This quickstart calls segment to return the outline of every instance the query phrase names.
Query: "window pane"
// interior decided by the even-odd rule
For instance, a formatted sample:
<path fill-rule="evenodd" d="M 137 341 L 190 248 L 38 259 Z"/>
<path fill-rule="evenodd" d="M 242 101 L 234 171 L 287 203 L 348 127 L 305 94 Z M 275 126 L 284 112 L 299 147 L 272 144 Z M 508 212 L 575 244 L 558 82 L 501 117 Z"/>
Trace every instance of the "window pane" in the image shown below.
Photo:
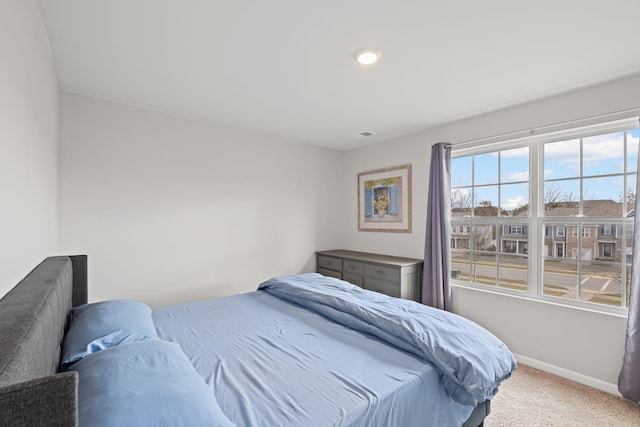
<path fill-rule="evenodd" d="M 626 179 L 627 183 L 627 188 L 624 196 L 626 200 L 627 205 L 624 212 L 625 217 L 629 216 L 633 209 L 635 205 L 636 197 L 636 185 L 637 174 L 629 174 Z"/>
<path fill-rule="evenodd" d="M 583 216 L 611 217 L 618 217 L 622 216 L 623 205 L 621 199 L 623 192 L 623 180 L 621 175 L 620 177 L 583 179 Z"/>
<path fill-rule="evenodd" d="M 631 258 L 633 246 L 634 230 L 634 225 L 632 222 L 631 224 L 627 224 L 625 228 L 625 233 L 626 233 L 624 237 L 626 240 L 626 246 L 625 244 L 626 252 L 626 262 L 631 264 L 632 260 L 632 256 Z"/>
<path fill-rule="evenodd" d="M 522 291 L 527 291 L 527 276 L 528 274 L 527 259 L 521 256 L 507 255 L 500 255 L 499 260 L 498 269 L 499 281 L 498 286 Z"/>
<path fill-rule="evenodd" d="M 470 251 L 453 251 L 451 258 L 451 278 L 466 281 L 470 281 Z"/>
<path fill-rule="evenodd" d="M 453 158 L 451 160 L 451 186 L 453 187 L 472 186 L 472 156 L 465 156 L 467 157 Z"/>
<path fill-rule="evenodd" d="M 618 264 L 597 262 L 583 262 L 581 265 L 581 285 L 580 300 L 615 306 L 622 306 L 621 294 L 622 272 L 622 265 Z"/>
<path fill-rule="evenodd" d="M 508 214 L 504 216 L 527 216 L 529 201 L 529 183 L 524 184 L 517 184 L 501 185 L 500 190 L 501 210 Z"/>
<path fill-rule="evenodd" d="M 500 244 L 499 243 L 500 252 L 512 254 L 519 254 L 526 255 L 528 252 L 528 226 L 525 224 L 501 224 L 499 228 Z"/>
<path fill-rule="evenodd" d="M 594 224 L 582 224 L 579 226 L 572 227 L 572 233 L 567 239 L 568 253 L 570 258 L 591 261 L 589 260 L 594 260 L 597 253 L 598 226 Z M 580 242 L 580 234 L 582 238 Z"/>
<path fill-rule="evenodd" d="M 476 155 L 474 157 L 474 185 L 491 184 L 498 184 L 498 155 L 495 153 L 488 153 Z"/>
<path fill-rule="evenodd" d="M 548 223 L 544 225 L 543 253 L 543 257 L 563 259 L 572 257 L 572 248 L 574 253 L 576 252 L 578 243 L 577 233 L 574 238 L 573 233 L 577 226 L 577 224 L 573 223 Z"/>
<path fill-rule="evenodd" d="M 501 171 L 500 175 L 501 183 L 529 181 L 529 147 L 524 147 L 522 148 L 500 151 L 501 160 L 500 165 Z"/>
<path fill-rule="evenodd" d="M 575 216 L 579 214 L 579 197 L 580 193 L 579 180 L 566 180 L 562 181 L 545 182 L 544 186 L 544 216 Z"/>
<path fill-rule="evenodd" d="M 470 272 L 471 274 L 471 282 L 476 283 L 496 286 L 496 273 L 497 271 L 496 254 L 484 253 L 472 253 L 471 258 Z"/>
<path fill-rule="evenodd" d="M 495 224 L 476 224 L 472 227 L 472 231 L 470 237 L 470 244 L 472 249 L 479 251 L 489 251 L 493 252 L 496 250 L 495 229 Z"/>
<path fill-rule="evenodd" d="M 547 295 L 563 297 L 573 299 L 577 299 L 577 287 L 578 281 L 577 262 L 568 260 L 550 259 L 544 260 L 543 286 L 543 293 Z"/>
<path fill-rule="evenodd" d="M 583 138 L 583 176 L 588 176 L 619 173 L 623 173 L 623 154 L 624 132 L 618 132 Z"/>
<path fill-rule="evenodd" d="M 597 239 L 595 243 L 595 259 L 598 260 L 624 262 L 624 256 L 623 247 L 625 238 L 623 231 L 623 226 L 619 224 L 597 224 Z"/>
<path fill-rule="evenodd" d="M 470 249 L 470 240 L 472 227 L 470 223 L 463 223 L 457 222 L 452 225 L 451 236 L 451 249 L 462 249 L 466 250 Z"/>
<path fill-rule="evenodd" d="M 544 179 L 551 179 L 575 177 L 579 177 L 580 143 L 579 139 L 563 141 L 558 142 L 544 144 Z"/>
<path fill-rule="evenodd" d="M 493 217 L 498 216 L 498 186 L 489 186 L 485 187 L 476 187 L 474 195 L 474 215 L 484 217 Z"/>
<path fill-rule="evenodd" d="M 640 129 L 635 129 L 627 132 L 627 172 L 633 172 L 637 171 L 637 160 L 638 150 L 640 135 Z"/>
<path fill-rule="evenodd" d="M 466 188 L 458 188 L 452 189 L 451 194 L 451 201 L 452 217 L 462 217 L 471 215 L 471 211 L 473 196 L 473 190 L 470 186 Z"/>

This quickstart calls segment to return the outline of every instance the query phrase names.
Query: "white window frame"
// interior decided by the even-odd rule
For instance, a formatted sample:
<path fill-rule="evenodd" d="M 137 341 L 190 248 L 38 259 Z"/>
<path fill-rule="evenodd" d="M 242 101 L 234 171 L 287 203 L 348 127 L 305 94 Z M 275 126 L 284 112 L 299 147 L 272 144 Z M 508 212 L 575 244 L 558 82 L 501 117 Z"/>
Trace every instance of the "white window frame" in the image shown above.
<path fill-rule="evenodd" d="M 590 237 L 590 228 L 582 226 L 583 227 L 574 226 L 573 229 L 573 237 L 576 238 L 578 237 L 578 229 L 581 228 L 582 230 L 582 236 L 580 237 Z"/>
<path fill-rule="evenodd" d="M 545 302 L 587 309 L 594 311 L 627 316 L 628 308 L 611 306 L 573 299 L 549 296 L 543 293 L 542 277 L 543 255 L 545 227 L 548 223 L 560 222 L 573 223 L 578 218 L 564 217 L 544 217 L 543 190 L 545 181 L 543 170 L 543 148 L 546 143 L 593 135 L 637 129 L 639 118 L 635 116 L 612 122 L 600 123 L 587 126 L 561 130 L 507 141 L 494 139 L 489 142 L 476 142 L 453 145 L 452 158 L 463 157 L 475 154 L 490 153 L 517 148 L 530 147 L 529 162 L 530 179 L 528 216 L 513 218 L 514 222 L 524 223 L 528 228 L 528 249 L 527 290 L 524 292 L 501 287 L 484 285 L 456 280 L 451 281 L 454 286 L 475 288 Z M 590 217 L 578 219 L 578 227 L 589 227 L 612 219 Z M 611 222 L 627 228 L 627 233 L 634 233 L 628 229 L 633 223 L 631 218 L 620 217 Z M 566 237 L 565 227 L 558 227 L 555 236 L 549 236 L 553 240 L 549 243 L 555 255 L 557 241 L 553 241 L 554 237 Z M 497 217 L 495 225 L 509 223 L 510 217 Z M 622 286 L 621 300 L 627 301 L 626 287 Z M 623 273 L 622 284 L 627 282 L 626 272 L 630 269 L 621 268 Z M 629 248 L 624 242 L 621 251 L 628 253 Z M 589 228 L 583 229 L 586 238 L 590 236 Z M 565 260 L 569 255 L 565 246 L 564 251 Z M 636 171 L 639 180 L 640 171 Z M 530 256 L 537 253 L 541 256 Z M 624 174 L 628 173 L 625 166 Z M 620 263 L 625 264 L 624 258 Z M 565 231 L 564 235 L 560 230 Z"/>
<path fill-rule="evenodd" d="M 562 226 L 557 226 L 556 229 L 556 237 L 560 237 L 562 238 L 566 237 L 566 227 Z"/>

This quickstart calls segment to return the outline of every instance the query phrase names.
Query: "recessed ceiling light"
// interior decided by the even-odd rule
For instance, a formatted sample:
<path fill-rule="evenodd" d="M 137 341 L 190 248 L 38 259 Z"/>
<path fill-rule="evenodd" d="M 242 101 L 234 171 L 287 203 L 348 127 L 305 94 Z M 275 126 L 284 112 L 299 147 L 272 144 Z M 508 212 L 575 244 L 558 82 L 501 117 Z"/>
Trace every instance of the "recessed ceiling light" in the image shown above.
<path fill-rule="evenodd" d="M 379 50 L 371 48 L 366 48 L 358 50 L 354 55 L 354 59 L 355 58 L 357 62 L 363 65 L 370 65 L 378 61 L 381 57 L 381 53 Z"/>

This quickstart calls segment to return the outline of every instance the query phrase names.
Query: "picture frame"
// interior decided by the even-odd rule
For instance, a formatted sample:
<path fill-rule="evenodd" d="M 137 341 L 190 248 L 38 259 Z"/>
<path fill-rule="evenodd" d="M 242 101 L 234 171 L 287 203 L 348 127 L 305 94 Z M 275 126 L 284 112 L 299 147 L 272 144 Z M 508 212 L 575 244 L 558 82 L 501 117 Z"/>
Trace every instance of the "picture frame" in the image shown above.
<path fill-rule="evenodd" d="M 358 231 L 371 232 L 392 232 L 411 233 L 411 164 L 358 173 Z"/>

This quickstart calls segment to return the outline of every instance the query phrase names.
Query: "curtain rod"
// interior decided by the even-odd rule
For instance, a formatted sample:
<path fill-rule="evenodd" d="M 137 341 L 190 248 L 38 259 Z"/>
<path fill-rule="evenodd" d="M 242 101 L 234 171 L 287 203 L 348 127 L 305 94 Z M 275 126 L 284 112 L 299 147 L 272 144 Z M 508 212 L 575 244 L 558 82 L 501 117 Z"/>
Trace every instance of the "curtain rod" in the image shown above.
<path fill-rule="evenodd" d="M 481 142 L 495 140 L 495 142 L 507 139 L 512 139 L 518 136 L 522 138 L 527 136 L 531 136 L 540 133 L 548 133 L 561 130 L 569 125 L 575 126 L 582 122 L 585 122 L 618 116 L 617 118 L 621 120 L 640 113 L 640 107 L 631 108 L 604 114 L 591 116 L 579 119 L 564 121 L 546 125 L 516 131 L 508 132 L 491 136 L 468 140 L 450 143 L 449 146 L 459 146 L 469 144 L 469 145 Z"/>

